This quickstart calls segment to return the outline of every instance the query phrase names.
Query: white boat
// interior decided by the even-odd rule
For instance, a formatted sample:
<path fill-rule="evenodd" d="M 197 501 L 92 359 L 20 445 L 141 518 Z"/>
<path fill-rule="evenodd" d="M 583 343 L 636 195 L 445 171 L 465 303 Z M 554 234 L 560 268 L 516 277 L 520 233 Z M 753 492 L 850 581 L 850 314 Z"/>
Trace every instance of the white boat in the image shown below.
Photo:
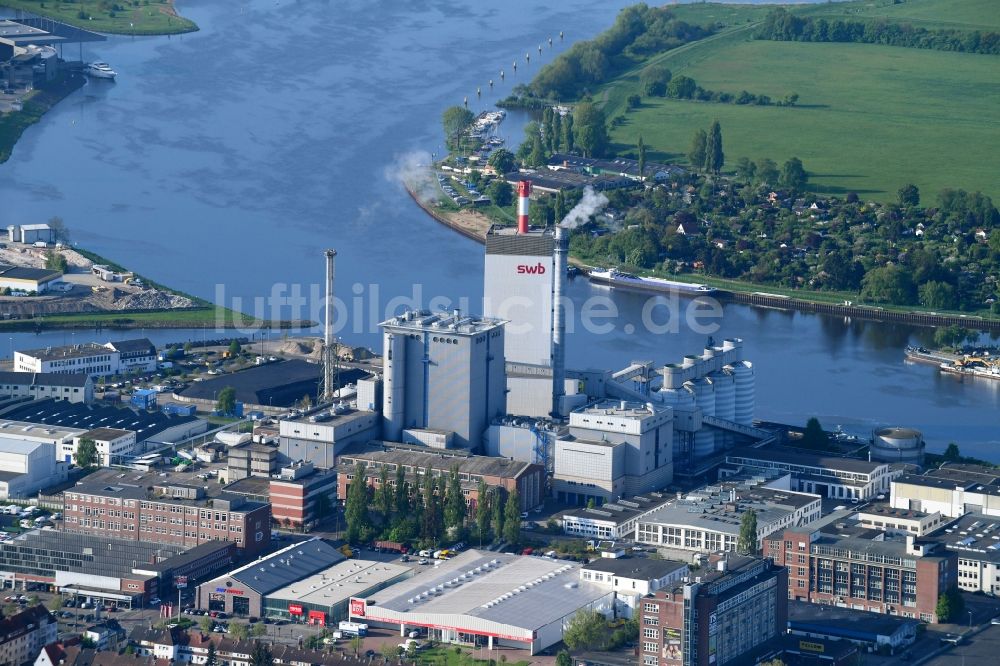
<path fill-rule="evenodd" d="M 589 276 L 592 281 L 613 286 L 629 287 L 646 290 L 661 291 L 668 291 L 691 294 L 704 295 L 715 293 L 717 289 L 703 284 L 674 281 L 661 278 L 637 276 L 614 269 L 598 269 L 590 270 Z"/>
<path fill-rule="evenodd" d="M 84 73 L 92 77 L 96 78 L 115 79 L 116 73 L 107 63 L 101 62 L 91 62 L 86 65 L 84 69 Z"/>

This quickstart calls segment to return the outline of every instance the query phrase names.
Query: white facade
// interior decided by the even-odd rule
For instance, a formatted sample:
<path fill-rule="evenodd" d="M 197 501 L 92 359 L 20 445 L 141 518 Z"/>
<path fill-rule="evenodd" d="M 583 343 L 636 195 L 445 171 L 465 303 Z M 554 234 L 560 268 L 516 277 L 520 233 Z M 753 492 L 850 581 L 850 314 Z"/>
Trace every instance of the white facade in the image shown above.
<path fill-rule="evenodd" d="M 75 381 L 76 377 L 54 374 L 38 374 L 30 372 L 0 372 L 0 395 L 38 399 L 52 398 L 58 400 L 65 400 L 72 403 L 92 403 L 94 396 L 93 380 L 87 377 L 82 381 Z"/>
<path fill-rule="evenodd" d="M 690 572 L 689 566 L 685 563 L 662 560 L 653 561 L 666 565 L 654 574 L 643 575 L 643 565 L 652 561 L 626 559 L 616 561 L 616 565 L 610 569 L 602 566 L 607 560 L 599 559 L 583 567 L 580 572 L 580 581 L 589 582 L 614 591 L 616 596 L 616 605 L 619 616 L 630 618 L 637 607 L 641 598 L 663 588 L 682 581 Z M 629 572 L 630 564 L 636 562 L 640 563 L 634 572 Z"/>
<path fill-rule="evenodd" d="M 19 499 L 32 496 L 42 489 L 66 480 L 67 476 L 66 466 L 57 464 L 55 458 L 55 445 L 51 443 L 26 440 L 12 437 L 0 436 L 0 499 Z"/>
<path fill-rule="evenodd" d="M 331 418 L 318 422 L 311 422 L 308 418 L 283 420 L 279 424 L 279 451 L 289 460 L 302 460 L 321 469 L 330 469 L 335 467 L 337 454 L 348 446 L 355 443 L 364 443 L 378 438 L 381 430 L 381 416 L 376 412 L 351 410 L 346 412 L 338 413 Z"/>
<path fill-rule="evenodd" d="M 146 340 L 132 340 L 105 344 L 87 343 L 14 352 L 14 370 L 18 372 L 49 373 L 67 374 L 72 373 L 86 373 L 94 378 L 132 372 L 153 372 L 157 363 L 155 349 L 150 350 L 151 344 Z"/>
<path fill-rule="evenodd" d="M 105 467 L 121 463 L 124 458 L 134 456 L 138 451 L 136 433 L 131 431 L 106 429 L 98 429 L 98 430 L 85 432 L 71 441 L 62 443 L 59 447 L 57 455 L 60 460 L 66 463 L 76 464 L 76 456 L 80 443 L 84 439 L 90 439 L 94 441 L 98 455 L 98 465 Z"/>
<path fill-rule="evenodd" d="M 534 232 L 520 235 L 505 229 L 489 232 L 486 241 L 483 314 L 487 317 L 509 321 L 506 332 L 506 358 L 510 362 L 549 366 L 551 362 L 551 341 L 553 312 L 554 252 L 554 238 L 550 233 Z"/>

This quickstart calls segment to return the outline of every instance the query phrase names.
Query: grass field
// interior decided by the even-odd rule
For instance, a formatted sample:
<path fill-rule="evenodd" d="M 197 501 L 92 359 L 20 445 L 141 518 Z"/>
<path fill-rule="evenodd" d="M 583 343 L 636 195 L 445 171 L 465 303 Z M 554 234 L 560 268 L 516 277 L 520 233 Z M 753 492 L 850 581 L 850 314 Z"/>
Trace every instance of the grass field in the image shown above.
<path fill-rule="evenodd" d="M 908 0 L 894 5 L 892 0 L 865 1 L 824 3 L 796 9 L 804 15 L 860 20 L 872 18 L 884 18 L 894 22 L 907 22 L 916 27 L 958 29 L 978 29 L 994 31 L 1000 29 L 1000 14 L 996 0 Z"/>
<path fill-rule="evenodd" d="M 611 132 L 619 151 L 629 151 L 641 133 L 654 158 L 683 161 L 694 131 L 718 119 L 722 125 L 726 158 L 730 166 L 740 157 L 769 157 L 780 163 L 794 155 L 803 160 L 817 191 L 840 194 L 851 190 L 875 200 L 894 199 L 897 188 L 909 182 L 917 184 L 927 201 L 946 186 L 981 191 L 1000 201 L 1000 185 L 994 175 L 1000 171 L 996 137 L 1000 135 L 1000 57 L 858 44 L 776 42 L 750 40 L 747 23 L 734 20 L 735 29 L 681 48 L 657 58 L 674 72 L 689 75 L 706 89 L 737 93 L 742 89 L 780 99 L 792 91 L 800 95 L 799 107 L 763 107 L 645 98 L 641 108 L 626 114 L 627 122 Z M 626 97 L 639 89 L 636 71 L 612 81 L 602 94 L 609 118 L 624 113 Z M 732 20 L 736 10 L 726 10 Z"/>
<path fill-rule="evenodd" d="M 104 0 L 76 0 L 72 2 L 63 2 L 48 0 L 0 0 L 0 5 L 19 10 L 23 10 L 98 32 L 122 34 L 151 35 L 184 33 L 199 30 L 195 23 L 176 14 L 173 0 L 118 0 L 111 2 Z M 123 8 L 117 11 L 109 9 L 115 4 Z"/>

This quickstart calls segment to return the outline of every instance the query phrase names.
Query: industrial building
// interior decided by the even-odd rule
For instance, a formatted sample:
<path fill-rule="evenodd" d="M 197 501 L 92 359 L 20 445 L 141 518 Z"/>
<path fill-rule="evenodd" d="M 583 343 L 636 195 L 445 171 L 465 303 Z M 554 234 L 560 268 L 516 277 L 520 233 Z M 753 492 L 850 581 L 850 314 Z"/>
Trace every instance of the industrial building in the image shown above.
<path fill-rule="evenodd" d="M 64 529 L 69 532 L 81 532 L 146 542 L 167 544 L 188 548 L 213 540 L 234 542 L 243 554 L 249 555 L 265 551 L 270 543 L 270 506 L 217 490 L 214 486 L 195 485 L 179 473 L 177 478 L 164 478 L 155 473 L 126 473 L 113 469 L 98 470 L 64 492 Z"/>
<path fill-rule="evenodd" d="M 0 421 L 19 421 L 31 425 L 42 426 L 39 431 L 55 429 L 88 431 L 100 428 L 110 428 L 134 432 L 138 452 L 145 452 L 166 443 L 178 442 L 204 432 L 208 429 L 208 422 L 195 416 L 169 415 L 162 412 L 149 412 L 104 405 L 89 405 L 44 399 L 12 407 L 0 412 Z"/>
<path fill-rule="evenodd" d="M 894 463 L 907 463 L 919 466 L 923 465 L 926 446 L 921 432 L 911 428 L 889 427 L 876 430 L 873 434 L 870 449 L 871 460 Z"/>
<path fill-rule="evenodd" d="M 102 345 L 95 343 L 85 343 L 73 345 L 21 351 L 14 351 L 14 370 L 18 372 L 49 373 L 67 374 L 72 373 L 85 373 L 94 378 L 110 376 L 132 372 L 150 372 L 156 370 L 156 355 L 155 348 L 149 340 L 141 339 L 112 342 Z"/>
<path fill-rule="evenodd" d="M 0 499 L 22 499 L 35 496 L 42 489 L 66 481 L 67 477 L 67 466 L 56 462 L 55 446 L 49 442 L 34 441 L 0 435 Z"/>
<path fill-rule="evenodd" d="M 1000 596 L 1000 549 L 997 545 L 1000 541 L 1000 519 L 979 513 L 970 513 L 956 520 L 952 521 L 925 539 L 943 545 L 945 549 L 955 554 L 957 558 L 957 585 L 963 591 L 978 592 L 992 596 Z"/>
<path fill-rule="evenodd" d="M 404 431 L 430 430 L 453 433 L 454 446 L 476 450 L 481 448 L 484 434 L 491 421 L 506 414 L 506 382 L 504 356 L 504 321 L 465 315 L 457 310 L 449 314 L 410 310 L 381 324 L 384 343 L 383 439 L 401 441 Z"/>
<path fill-rule="evenodd" d="M 50 585 L 63 594 L 91 601 L 103 602 L 125 608 L 144 607 L 149 599 L 169 590 L 174 576 L 183 575 L 196 579 L 231 564 L 235 552 L 232 543 L 214 542 L 190 550 L 145 542 L 128 541 L 85 534 L 77 534 L 53 530 L 36 530 L 24 533 L 0 544 L 0 578 L 5 588 L 22 589 L 33 583 Z"/>
<path fill-rule="evenodd" d="M 821 500 L 819 496 L 764 487 L 724 483 L 709 486 L 687 494 L 684 498 L 663 506 L 643 516 L 637 523 L 635 538 L 637 542 L 676 549 L 709 552 L 737 552 L 742 515 L 752 509 L 756 514 L 758 544 L 774 533 L 814 521 L 821 516 Z"/>
<path fill-rule="evenodd" d="M 47 292 L 56 284 L 60 283 L 62 279 L 62 271 L 6 265 L 0 264 L 0 290 L 6 289 L 12 292 L 22 292 L 30 294 L 41 294 Z"/>
<path fill-rule="evenodd" d="M 789 602 L 788 630 L 791 635 L 809 639 L 844 640 L 852 642 L 867 651 L 877 651 L 886 647 L 894 652 L 913 644 L 916 639 L 920 624 L 917 620 L 850 609 Z"/>
<path fill-rule="evenodd" d="M 870 504 L 856 514 L 857 521 L 862 527 L 884 532 L 893 535 L 910 535 L 922 537 L 937 530 L 947 523 L 949 519 L 936 512 L 930 513 L 907 509 L 898 509 L 881 504 Z"/>
<path fill-rule="evenodd" d="M 616 617 L 631 618 L 638 612 L 640 599 L 661 589 L 683 581 L 691 573 L 687 563 L 663 559 L 620 557 L 599 557 L 584 565 L 580 571 L 580 579 L 613 590 L 616 595 Z"/>
<path fill-rule="evenodd" d="M 813 493 L 833 499 L 856 500 L 867 500 L 889 491 L 891 480 L 905 471 L 901 467 L 889 463 L 868 461 L 775 446 L 735 449 L 726 454 L 725 465 L 728 470 L 720 471 L 720 476 L 736 472 L 745 473 L 776 471 L 791 474 L 793 482 L 792 489 L 800 492 Z"/>
<path fill-rule="evenodd" d="M 898 537 L 851 528 L 834 515 L 811 524 L 777 533 L 764 541 L 764 554 L 789 570 L 788 598 L 809 602 L 899 616 L 927 622 L 937 622 L 936 607 L 939 596 L 957 584 L 957 556 L 939 544 L 912 536 Z"/>
<path fill-rule="evenodd" d="M 564 533 L 594 539 L 608 539 L 613 540 L 634 538 L 639 520 L 650 513 L 675 499 L 674 495 L 657 492 L 653 492 L 603 504 L 599 507 L 582 507 L 567 509 L 561 513 L 560 518 Z"/>
<path fill-rule="evenodd" d="M 673 480 L 672 411 L 649 403 L 630 403 L 625 401 L 603 400 L 573 411 L 569 416 L 568 433 L 556 439 L 553 484 L 553 493 L 560 502 L 583 505 L 591 501 L 598 505 L 617 499 L 665 488 Z"/>
<path fill-rule="evenodd" d="M 509 321 L 505 335 L 505 356 L 508 362 L 547 366 L 551 363 L 551 348 L 554 276 L 553 258 L 555 243 L 553 230 L 518 232 L 517 228 L 492 226 L 486 234 L 483 313 L 486 317 Z"/>
<path fill-rule="evenodd" d="M 901 509 L 911 509 L 928 513 L 938 513 L 951 518 L 958 518 L 970 512 L 977 512 L 990 517 L 1000 517 L 1000 474 L 994 469 L 978 465 L 947 463 L 938 469 L 930 470 L 925 475 L 905 474 L 891 481 L 891 507 Z"/>
<path fill-rule="evenodd" d="M 280 420 L 279 425 L 279 449 L 281 456 L 290 461 L 303 461 L 321 469 L 333 469 L 336 465 L 337 456 L 347 447 L 356 443 L 366 443 L 380 438 L 382 422 L 378 412 L 358 410 L 342 404 L 337 404 L 331 407 L 325 406 L 299 416 Z"/>
<path fill-rule="evenodd" d="M 239 616 L 263 616 L 265 599 L 272 594 L 327 570 L 346 559 L 340 551 L 329 542 L 317 537 L 288 546 L 199 585 L 197 589 L 195 601 L 196 607 L 206 610 L 220 611 Z M 285 613 L 289 612 L 285 601 Z"/>
<path fill-rule="evenodd" d="M 595 610 L 609 617 L 613 612 L 615 592 L 607 587 L 580 579 L 580 565 L 552 559 L 473 550 L 469 550 L 432 568 L 421 569 L 412 577 L 362 599 L 351 599 L 350 619 L 370 625 L 398 629 L 402 637 L 412 629 L 426 628 L 429 638 L 443 642 L 485 645 L 491 648 L 498 644 L 529 649 L 533 655 L 562 640 L 565 623 L 581 609 Z"/>
<path fill-rule="evenodd" d="M 90 376 L 84 373 L 70 374 L 19 372 L 0 372 L 0 396 L 37 399 L 49 398 L 76 403 L 91 404 L 94 398 L 94 384 Z"/>
<path fill-rule="evenodd" d="M 766 643 L 785 633 L 787 618 L 787 571 L 770 560 L 731 555 L 721 559 L 712 559 L 707 570 L 641 599 L 640 642 L 640 665 L 717 666 L 738 662 Z"/>
<path fill-rule="evenodd" d="M 461 451 L 443 453 L 428 450 L 423 447 L 385 443 L 353 446 L 341 455 L 338 468 L 338 499 L 346 500 L 348 489 L 354 477 L 358 463 L 365 465 L 368 484 L 375 488 L 379 482 L 379 470 L 384 467 L 388 470 L 389 483 L 394 484 L 396 469 L 402 467 L 406 478 L 416 487 L 419 483 L 419 476 L 429 468 L 433 476 L 446 476 L 456 469 L 468 505 L 473 509 L 479 501 L 478 488 L 481 480 L 490 489 L 497 487 L 508 493 L 516 489 L 519 493 L 522 512 L 541 506 L 544 498 L 545 480 L 544 469 L 539 465 L 500 458 L 469 455 Z"/>

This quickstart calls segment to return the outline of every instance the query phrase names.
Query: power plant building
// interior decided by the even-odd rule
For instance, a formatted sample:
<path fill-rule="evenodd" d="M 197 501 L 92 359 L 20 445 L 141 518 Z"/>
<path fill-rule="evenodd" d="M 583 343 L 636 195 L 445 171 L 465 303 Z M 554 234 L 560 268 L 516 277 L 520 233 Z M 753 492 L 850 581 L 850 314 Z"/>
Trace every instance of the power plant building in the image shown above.
<path fill-rule="evenodd" d="M 553 257 L 555 242 L 552 231 L 533 231 L 519 233 L 514 229 L 493 226 L 486 235 L 483 312 L 485 316 L 507 321 L 505 357 L 510 363 L 550 366 L 553 305 Z"/>
<path fill-rule="evenodd" d="M 573 411 L 569 416 L 568 434 L 556 440 L 553 486 L 553 492 L 560 502 L 586 505 L 592 498 L 597 505 L 617 499 L 664 488 L 673 481 L 672 424 L 673 415 L 670 409 L 650 403 L 603 400 Z"/>
<path fill-rule="evenodd" d="M 383 439 L 401 441 L 404 430 L 434 430 L 454 433 L 454 446 L 461 448 L 477 449 L 481 446 L 486 429 L 494 419 L 506 414 L 505 322 L 498 319 L 465 315 L 458 311 L 443 313 L 410 310 L 381 324 L 384 340 Z"/>

